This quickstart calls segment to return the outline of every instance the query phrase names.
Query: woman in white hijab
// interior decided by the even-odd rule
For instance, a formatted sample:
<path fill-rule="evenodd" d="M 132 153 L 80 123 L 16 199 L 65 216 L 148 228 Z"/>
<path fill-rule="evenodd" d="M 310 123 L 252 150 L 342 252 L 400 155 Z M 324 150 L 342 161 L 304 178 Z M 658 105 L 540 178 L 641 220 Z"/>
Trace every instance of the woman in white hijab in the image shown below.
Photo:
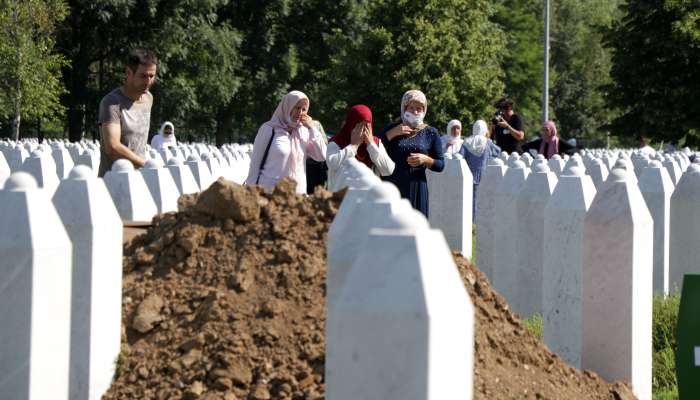
<path fill-rule="evenodd" d="M 151 141 L 151 147 L 156 150 L 159 151 L 165 148 L 175 147 L 177 143 L 175 138 L 174 131 L 174 125 L 169 121 L 167 121 L 162 124 L 158 134 L 153 137 Z"/>
<path fill-rule="evenodd" d="M 289 177 L 297 181 L 296 192 L 305 195 L 307 187 L 305 158 L 309 157 L 317 161 L 325 161 L 326 143 L 313 120 L 308 113 L 310 102 L 309 98 L 303 93 L 299 91 L 292 91 L 283 97 L 269 121 L 264 123 L 259 129 L 254 141 L 253 152 L 250 163 L 249 175 L 244 183 L 250 185 L 258 184 L 270 192 L 277 182 L 284 177 Z"/>
<path fill-rule="evenodd" d="M 482 171 L 486 166 L 492 157 L 497 157 L 501 150 L 498 146 L 493 143 L 487 136 L 488 128 L 485 120 L 478 120 L 473 124 L 472 131 L 472 135 L 465 139 L 459 152 L 465 159 L 471 171 L 473 178 L 473 218 L 475 218 L 476 202 L 476 193 L 480 180 Z"/>
<path fill-rule="evenodd" d="M 454 154 L 459 152 L 463 142 L 463 140 L 461 137 L 462 126 L 459 120 L 454 119 L 449 122 L 446 129 L 446 135 L 443 135 L 441 138 L 443 146 L 443 150 L 445 153 Z"/>

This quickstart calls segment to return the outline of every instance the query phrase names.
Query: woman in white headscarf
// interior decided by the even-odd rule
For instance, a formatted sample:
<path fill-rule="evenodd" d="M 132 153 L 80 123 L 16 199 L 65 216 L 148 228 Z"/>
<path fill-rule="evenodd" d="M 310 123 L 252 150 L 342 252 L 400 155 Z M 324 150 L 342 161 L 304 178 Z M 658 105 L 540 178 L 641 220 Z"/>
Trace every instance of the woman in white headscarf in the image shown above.
<path fill-rule="evenodd" d="M 151 141 L 151 147 L 156 150 L 159 151 L 165 148 L 175 147 L 177 143 L 176 142 L 174 131 L 174 125 L 169 121 L 167 121 L 162 124 L 158 134 L 153 137 Z"/>
<path fill-rule="evenodd" d="M 454 154 L 459 152 L 461 148 L 463 141 L 461 137 L 462 128 L 461 121 L 454 119 L 449 122 L 446 129 L 446 134 L 441 137 L 443 148 L 444 153 Z"/>
<path fill-rule="evenodd" d="M 475 218 L 476 202 L 476 193 L 480 180 L 482 171 L 486 166 L 492 157 L 497 157 L 501 149 L 496 145 L 487 137 L 488 127 L 484 120 L 478 120 L 473 124 L 472 131 L 472 135 L 465 139 L 459 152 L 465 159 L 471 171 L 473 178 L 473 218 Z"/>
<path fill-rule="evenodd" d="M 297 182 L 296 192 L 300 194 L 306 193 L 306 165 L 305 160 L 307 156 L 317 161 L 325 161 L 326 145 L 312 118 L 307 114 L 310 104 L 308 97 L 300 91 L 293 91 L 285 95 L 277 107 L 270 120 L 260 127 L 255 138 L 248 176 L 245 183 L 250 185 L 257 184 L 269 191 L 282 177 L 290 177 Z"/>

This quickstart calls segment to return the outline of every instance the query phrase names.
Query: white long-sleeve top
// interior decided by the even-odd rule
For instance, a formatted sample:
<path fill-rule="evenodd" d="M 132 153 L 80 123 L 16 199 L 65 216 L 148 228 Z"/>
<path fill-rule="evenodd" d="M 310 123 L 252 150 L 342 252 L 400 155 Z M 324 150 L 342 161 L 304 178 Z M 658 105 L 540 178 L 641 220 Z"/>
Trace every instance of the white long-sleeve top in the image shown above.
<path fill-rule="evenodd" d="M 341 166 L 345 160 L 355 157 L 357 153 L 358 146 L 351 144 L 342 149 L 334 142 L 330 142 L 327 147 L 326 157 L 326 161 L 328 169 L 328 187 L 332 188 L 335 182 L 336 176 Z M 388 155 L 382 143 L 376 144 L 372 141 L 367 147 L 370 158 L 374 165 L 374 173 L 383 176 L 388 176 L 392 174 L 395 167 L 395 163 Z"/>
<path fill-rule="evenodd" d="M 290 155 L 291 147 L 290 135 L 282 129 L 276 129 L 265 164 L 261 166 L 262 159 L 266 148 L 270 140 L 273 130 L 270 126 L 264 124 L 260 128 L 255 138 L 252 157 L 250 162 L 249 173 L 245 183 L 253 185 L 257 183 L 269 192 L 279 180 L 290 175 L 292 170 Z M 318 161 L 325 161 L 326 145 L 319 131 L 315 128 L 309 129 L 302 126 L 299 130 L 302 154 L 297 160 L 296 171 L 297 193 L 306 194 L 306 156 Z"/>

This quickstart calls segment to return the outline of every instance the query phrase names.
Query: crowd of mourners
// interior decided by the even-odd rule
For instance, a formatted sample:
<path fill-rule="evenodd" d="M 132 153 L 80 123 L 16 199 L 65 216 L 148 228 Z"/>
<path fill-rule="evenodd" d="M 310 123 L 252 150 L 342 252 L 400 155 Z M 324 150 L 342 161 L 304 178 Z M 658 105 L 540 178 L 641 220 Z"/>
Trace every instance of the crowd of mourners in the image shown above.
<path fill-rule="evenodd" d="M 426 169 L 441 173 L 445 165 L 445 154 L 461 155 L 471 170 L 475 193 L 478 188 L 482 171 L 492 157 L 496 157 L 502 152 L 528 152 L 549 158 L 556 154 L 574 154 L 576 147 L 558 138 L 555 122 L 547 121 L 543 124 L 541 137 L 523 144 L 524 135 L 522 118 L 513 111 L 513 102 L 504 97 L 494 104 L 497 111 L 491 120 L 491 127 L 482 118 L 473 123 L 470 136 L 462 139 L 462 123 L 458 120 L 450 120 L 443 135 L 425 120 L 428 104 L 425 94 L 418 90 L 410 90 L 403 94 L 400 105 L 400 118 L 384 127 L 378 134 L 374 132 L 372 110 L 366 105 L 359 104 L 351 106 L 339 131 L 328 140 L 321 124 L 309 116 L 310 100 L 303 92 L 293 91 L 283 97 L 270 119 L 260 127 L 255 138 L 249 173 L 245 184 L 257 184 L 269 190 L 283 177 L 290 177 L 297 182 L 297 193 L 311 193 L 316 186 L 326 183 L 332 188 L 339 169 L 346 159 L 354 158 L 369 167 L 375 174 L 397 186 L 403 198 L 408 199 L 414 208 L 428 216 L 428 189 Z"/>

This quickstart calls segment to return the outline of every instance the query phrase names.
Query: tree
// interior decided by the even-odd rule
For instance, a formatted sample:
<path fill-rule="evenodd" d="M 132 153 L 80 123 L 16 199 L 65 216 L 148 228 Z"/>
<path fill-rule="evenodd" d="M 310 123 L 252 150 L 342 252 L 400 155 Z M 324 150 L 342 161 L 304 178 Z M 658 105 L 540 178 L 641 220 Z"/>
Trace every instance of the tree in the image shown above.
<path fill-rule="evenodd" d="M 700 104 L 694 99 L 700 88 L 700 71 L 697 67 L 700 63 L 700 26 L 697 21 L 700 10 L 700 2 L 693 0 L 628 0 L 621 7 L 624 17 L 614 23 L 606 36 L 606 43 L 613 51 L 611 74 L 614 80 L 609 88 L 607 100 L 609 106 L 619 110 L 621 115 L 613 120 L 611 127 L 614 134 L 633 138 L 640 133 L 661 140 L 682 140 L 688 145 L 700 145 Z"/>
<path fill-rule="evenodd" d="M 615 115 L 605 102 L 605 89 L 612 81 L 610 76 L 611 60 L 611 52 L 603 46 L 603 33 L 618 16 L 617 7 L 619 0 L 594 0 L 583 2 L 576 0 L 558 0 L 552 2 L 553 10 L 551 57 L 552 63 L 551 67 L 555 71 L 551 94 L 551 107 L 556 116 L 560 131 L 564 137 L 575 137 L 589 146 L 604 146 L 606 138 L 604 127 L 610 123 Z"/>
<path fill-rule="evenodd" d="M 502 66 L 505 76 L 505 92 L 514 102 L 518 113 L 523 117 L 525 124 L 525 131 L 527 136 L 537 136 L 538 129 L 541 117 L 541 108 L 543 80 L 543 39 L 544 29 L 542 0 L 514 0 L 497 2 L 497 12 L 493 18 L 502 28 L 506 35 L 507 44 Z M 549 80 L 554 81 L 553 73 Z"/>
<path fill-rule="evenodd" d="M 60 69 L 64 64 L 64 58 L 54 52 L 54 40 L 53 36 L 56 24 L 64 19 L 67 12 L 64 2 L 60 0 L 1 0 L 0 5 L 0 112 L 6 117 L 12 116 L 12 138 L 18 141 L 22 115 L 40 118 L 59 114 L 62 110 L 59 99 L 64 90 L 60 77 Z"/>
<path fill-rule="evenodd" d="M 441 126 L 454 117 L 468 122 L 491 115 L 491 103 L 503 90 L 500 62 L 505 43 L 503 34 L 497 25 L 490 20 L 495 10 L 490 1 L 482 0 L 462 0 L 411 2 L 403 0 L 380 0 L 366 3 L 366 12 L 355 15 L 354 24 L 345 31 L 336 28 L 326 37 L 331 51 L 329 68 L 320 76 L 323 81 L 322 96 L 328 101 L 327 118 L 336 121 L 343 121 L 346 108 L 352 104 L 363 103 L 371 105 L 378 127 L 398 117 L 401 96 L 405 90 L 415 88 L 423 90 L 428 98 L 428 119 L 434 126 Z"/>

